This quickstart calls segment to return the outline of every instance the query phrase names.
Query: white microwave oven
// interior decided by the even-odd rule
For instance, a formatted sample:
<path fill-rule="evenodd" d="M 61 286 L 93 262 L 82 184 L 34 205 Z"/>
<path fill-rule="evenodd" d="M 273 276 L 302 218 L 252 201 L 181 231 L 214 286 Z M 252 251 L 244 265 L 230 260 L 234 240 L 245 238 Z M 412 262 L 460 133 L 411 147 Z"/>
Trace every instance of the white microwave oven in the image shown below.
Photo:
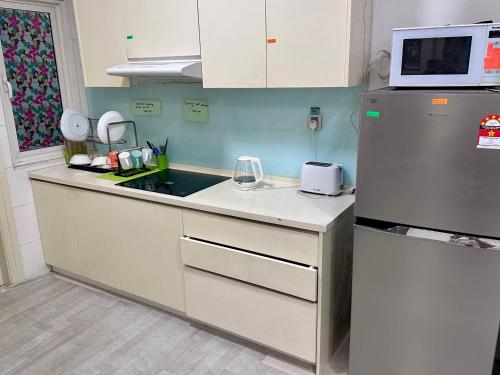
<path fill-rule="evenodd" d="M 393 34 L 389 85 L 395 87 L 416 87 L 469 86 L 500 86 L 500 23 L 491 23 L 489 24 L 457 25 L 436 27 L 408 28 L 393 29 Z"/>

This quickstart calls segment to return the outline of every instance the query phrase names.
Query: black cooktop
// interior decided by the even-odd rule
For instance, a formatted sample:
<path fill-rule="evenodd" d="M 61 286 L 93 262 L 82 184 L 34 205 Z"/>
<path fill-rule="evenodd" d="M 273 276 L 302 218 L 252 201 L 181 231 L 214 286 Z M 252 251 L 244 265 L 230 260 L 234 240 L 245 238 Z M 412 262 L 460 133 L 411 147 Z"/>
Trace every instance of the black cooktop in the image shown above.
<path fill-rule="evenodd" d="M 117 185 L 130 188 L 177 196 L 184 197 L 212 186 L 229 179 L 229 177 L 184 171 L 172 169 L 168 169 L 155 173 L 117 184 Z"/>

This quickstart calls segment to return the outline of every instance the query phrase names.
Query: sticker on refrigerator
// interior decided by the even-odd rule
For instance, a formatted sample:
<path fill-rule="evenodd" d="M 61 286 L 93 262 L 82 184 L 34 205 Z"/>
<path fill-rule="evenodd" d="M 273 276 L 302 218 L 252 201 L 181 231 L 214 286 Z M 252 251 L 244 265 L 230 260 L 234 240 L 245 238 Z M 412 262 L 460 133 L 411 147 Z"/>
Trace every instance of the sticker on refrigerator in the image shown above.
<path fill-rule="evenodd" d="M 495 149 L 500 150 L 500 114 L 492 114 L 483 118 L 481 121 L 478 134 L 478 139 L 477 148 L 488 149 Z"/>

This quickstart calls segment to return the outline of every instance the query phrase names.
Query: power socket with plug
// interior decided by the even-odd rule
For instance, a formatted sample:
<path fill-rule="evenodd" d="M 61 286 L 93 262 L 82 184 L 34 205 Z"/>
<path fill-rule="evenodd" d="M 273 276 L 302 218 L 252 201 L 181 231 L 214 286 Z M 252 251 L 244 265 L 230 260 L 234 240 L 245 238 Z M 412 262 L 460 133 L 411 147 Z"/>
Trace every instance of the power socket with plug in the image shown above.
<path fill-rule="evenodd" d="M 321 119 L 320 108 L 318 107 L 311 107 L 310 113 L 308 117 L 307 126 L 310 130 L 314 131 L 318 131 L 321 129 L 322 125 Z"/>

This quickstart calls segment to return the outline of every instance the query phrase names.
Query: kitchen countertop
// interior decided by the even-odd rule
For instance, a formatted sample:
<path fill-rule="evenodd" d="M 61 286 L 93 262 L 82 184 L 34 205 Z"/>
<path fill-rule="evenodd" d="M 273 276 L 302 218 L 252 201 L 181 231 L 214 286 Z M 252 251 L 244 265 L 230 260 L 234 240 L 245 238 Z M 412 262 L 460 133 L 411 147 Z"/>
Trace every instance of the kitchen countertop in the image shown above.
<path fill-rule="evenodd" d="M 188 196 L 184 198 L 117 186 L 115 182 L 96 178 L 97 174 L 69 168 L 65 165 L 61 165 L 29 172 L 28 176 L 32 179 L 139 199 L 219 214 L 317 232 L 327 232 L 342 214 L 354 204 L 355 197 L 351 194 L 345 194 L 335 197 L 324 197 L 299 194 L 297 180 L 267 177 L 263 186 L 251 191 L 236 190 L 231 180 L 226 181 Z M 212 169 L 172 164 L 170 168 L 231 176 L 230 172 Z"/>

